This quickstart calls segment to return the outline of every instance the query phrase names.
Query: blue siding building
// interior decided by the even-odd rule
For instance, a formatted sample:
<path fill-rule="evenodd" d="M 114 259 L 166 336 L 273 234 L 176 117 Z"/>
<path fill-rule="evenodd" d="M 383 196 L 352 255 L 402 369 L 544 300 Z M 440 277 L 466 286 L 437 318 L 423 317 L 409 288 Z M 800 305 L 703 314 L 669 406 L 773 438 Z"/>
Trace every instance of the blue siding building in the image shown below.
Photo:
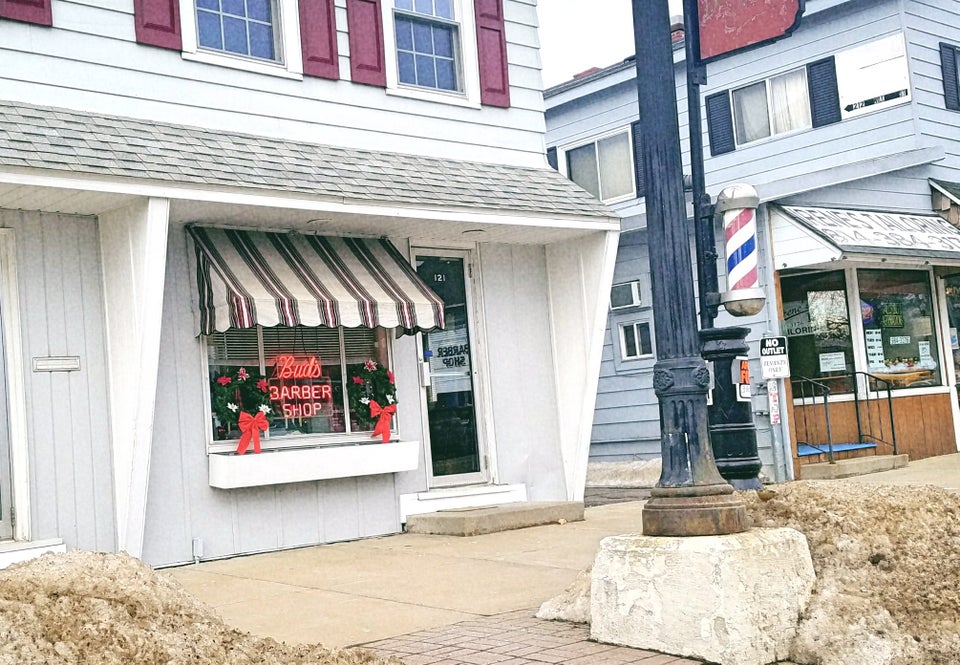
<path fill-rule="evenodd" d="M 960 0 L 808 0 L 799 28 L 785 39 L 708 63 L 701 108 L 707 192 L 714 198 L 727 185 L 746 182 L 758 190 L 759 279 L 768 304 L 757 316 L 736 319 L 721 310 L 716 324 L 750 326 L 752 400 L 765 476 L 778 479 L 794 478 L 804 464 L 828 459 L 821 451 L 835 444 L 838 457 L 892 453 L 895 438 L 898 450 L 914 459 L 957 451 L 960 416 L 956 400 L 960 275 L 960 121 L 957 62 L 960 45 Z M 640 140 L 635 63 L 630 59 L 546 90 L 548 158 L 558 169 L 616 210 L 623 224 L 615 270 L 592 435 L 591 459 L 610 461 L 659 456 L 658 405 L 651 383 L 655 356 L 642 174 L 636 173 Z M 769 382 L 762 378 L 758 350 L 762 336 L 786 336 L 789 346 L 791 378 Z M 689 149 L 682 33 L 676 35 L 674 56 L 684 171 L 689 174 Z M 717 221 L 718 251 L 723 258 L 723 230 Z M 719 261 L 720 287 L 724 291 L 724 260 Z M 824 386 L 829 390 L 828 406 L 821 405 Z"/>

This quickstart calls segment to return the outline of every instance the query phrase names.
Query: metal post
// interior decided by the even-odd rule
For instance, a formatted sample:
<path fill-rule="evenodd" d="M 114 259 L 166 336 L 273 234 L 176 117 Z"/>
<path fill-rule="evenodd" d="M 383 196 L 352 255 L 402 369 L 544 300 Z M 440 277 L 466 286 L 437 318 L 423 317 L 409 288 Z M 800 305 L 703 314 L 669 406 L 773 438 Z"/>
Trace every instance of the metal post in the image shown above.
<path fill-rule="evenodd" d="M 757 475 L 761 468 L 756 441 L 756 430 L 751 410 L 737 403 L 732 383 L 727 385 L 729 374 L 725 369 L 735 354 L 724 353 L 724 348 L 745 346 L 739 328 L 713 329 L 720 301 L 713 205 L 705 188 L 700 86 L 706 83 L 706 67 L 700 62 L 699 15 L 699 0 L 683 0 L 686 83 L 692 190 L 696 246 L 699 301 L 699 317 L 705 359 L 715 361 L 715 385 L 713 404 L 709 409 L 712 446 L 720 474 L 739 489 L 753 489 L 762 486 Z M 749 470 L 743 464 L 750 459 Z"/>
<path fill-rule="evenodd" d="M 646 203 L 658 359 L 654 369 L 654 388 L 659 398 L 663 472 L 642 513 L 643 533 L 655 536 L 721 535 L 745 531 L 748 524 L 746 508 L 717 470 L 709 440 L 706 401 L 709 373 L 700 352 L 683 187 L 675 82 L 670 31 L 668 0 L 632 0 L 640 118 L 643 122 L 643 170 L 648 187 Z"/>

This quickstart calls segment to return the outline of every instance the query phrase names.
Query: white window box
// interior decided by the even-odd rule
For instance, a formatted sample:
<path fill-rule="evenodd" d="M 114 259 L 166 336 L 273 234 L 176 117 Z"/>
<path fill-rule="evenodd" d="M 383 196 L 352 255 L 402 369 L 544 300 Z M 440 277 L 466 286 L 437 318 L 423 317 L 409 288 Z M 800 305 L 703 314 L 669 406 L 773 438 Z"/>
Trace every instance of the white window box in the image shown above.
<path fill-rule="evenodd" d="M 213 487 L 225 489 L 260 486 L 390 473 L 415 470 L 419 463 L 420 445 L 418 441 L 397 441 L 385 444 L 379 441 L 341 445 L 330 445 L 307 448 L 265 451 L 259 454 L 249 453 L 243 455 L 214 453 L 209 455 L 209 484 Z"/>

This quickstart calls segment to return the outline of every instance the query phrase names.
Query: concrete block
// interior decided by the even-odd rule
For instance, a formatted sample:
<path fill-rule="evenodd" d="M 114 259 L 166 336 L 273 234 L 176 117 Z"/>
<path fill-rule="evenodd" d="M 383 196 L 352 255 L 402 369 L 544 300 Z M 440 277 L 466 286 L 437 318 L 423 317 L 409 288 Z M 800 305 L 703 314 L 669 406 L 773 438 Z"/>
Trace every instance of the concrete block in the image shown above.
<path fill-rule="evenodd" d="M 413 533 L 464 536 L 470 536 L 553 523 L 581 521 L 584 519 L 584 504 L 580 502 L 518 502 L 485 507 L 456 509 L 407 516 L 406 531 Z"/>
<path fill-rule="evenodd" d="M 806 537 L 791 528 L 755 529 L 736 535 L 696 537 L 657 537 L 634 535 L 607 537 L 601 542 L 591 576 L 591 637 L 601 642 L 651 650 L 728 665 L 765 665 L 786 659 L 796 634 L 800 614 L 808 602 L 815 577 Z"/>
<path fill-rule="evenodd" d="M 838 479 L 891 470 L 908 466 L 909 456 L 905 454 L 897 455 L 876 455 L 838 460 L 835 464 L 823 463 L 800 465 L 800 476 L 802 480 L 821 480 Z"/>

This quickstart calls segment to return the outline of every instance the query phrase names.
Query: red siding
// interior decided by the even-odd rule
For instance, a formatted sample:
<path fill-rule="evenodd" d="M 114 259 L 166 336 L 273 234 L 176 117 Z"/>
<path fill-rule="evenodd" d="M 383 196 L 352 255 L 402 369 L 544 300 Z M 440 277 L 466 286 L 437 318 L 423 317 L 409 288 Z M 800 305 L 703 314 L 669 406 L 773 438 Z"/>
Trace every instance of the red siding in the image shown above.
<path fill-rule="evenodd" d="M 347 0 L 347 11 L 349 38 L 351 77 L 353 82 L 386 87 L 386 78 L 382 18 L 380 0 Z"/>
<path fill-rule="evenodd" d="M 340 78 L 335 16 L 334 0 L 301 0 L 299 4 L 300 26 L 303 61 L 303 74 L 310 76 L 321 77 L 335 80 Z"/>
<path fill-rule="evenodd" d="M 475 7 L 477 30 L 478 56 L 482 104 L 504 107 L 510 106 L 508 69 L 502 0 L 476 0 Z"/>
<path fill-rule="evenodd" d="M 138 43 L 151 45 L 176 50 L 181 50 L 182 46 L 180 31 L 179 0 L 134 0 L 134 11 L 136 38 Z"/>
<path fill-rule="evenodd" d="M 0 0 L 0 18 L 10 19 L 42 25 L 51 26 L 52 22 L 51 0 Z"/>

